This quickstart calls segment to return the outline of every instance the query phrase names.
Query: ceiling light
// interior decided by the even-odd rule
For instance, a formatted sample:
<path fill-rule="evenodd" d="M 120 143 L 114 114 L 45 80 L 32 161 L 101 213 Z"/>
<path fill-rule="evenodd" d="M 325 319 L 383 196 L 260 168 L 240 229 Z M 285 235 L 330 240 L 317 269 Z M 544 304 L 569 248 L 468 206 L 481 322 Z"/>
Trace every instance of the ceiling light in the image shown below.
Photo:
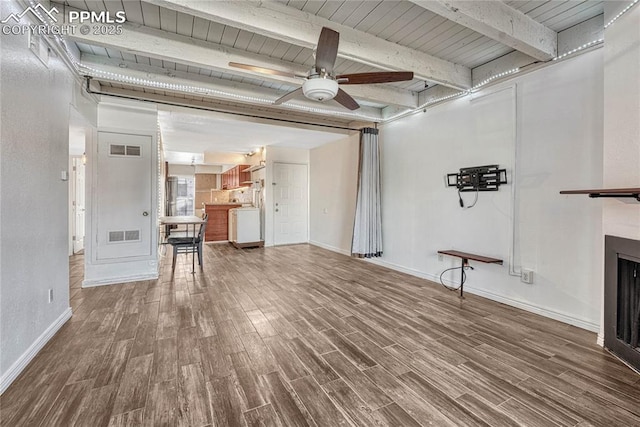
<path fill-rule="evenodd" d="M 322 101 L 332 99 L 335 97 L 338 91 L 338 84 L 334 79 L 317 78 L 311 79 L 305 81 L 302 87 L 305 97 L 318 101 Z"/>

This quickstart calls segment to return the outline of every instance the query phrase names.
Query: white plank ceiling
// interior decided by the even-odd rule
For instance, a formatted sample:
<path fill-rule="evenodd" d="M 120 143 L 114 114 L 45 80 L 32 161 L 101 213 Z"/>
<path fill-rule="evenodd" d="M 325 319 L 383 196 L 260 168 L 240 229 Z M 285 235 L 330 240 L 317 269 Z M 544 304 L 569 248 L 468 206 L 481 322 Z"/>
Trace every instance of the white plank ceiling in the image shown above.
<path fill-rule="evenodd" d="M 372 40 L 398 47 L 400 52 L 413 52 L 420 58 L 434 57 L 468 72 L 470 84 L 471 70 L 514 51 L 512 47 L 437 14 L 429 10 L 437 10 L 421 1 L 320 1 L 278 0 L 254 5 L 276 11 L 281 14 L 289 14 L 299 21 L 308 19 L 310 28 L 319 21 L 324 26 L 354 29 L 363 37 L 362 48 L 365 53 Z M 169 40 L 189 40 L 217 48 L 211 54 L 230 48 L 234 54 L 247 55 L 247 63 L 257 58 L 280 69 L 287 65 L 301 70 L 310 69 L 314 63 L 314 52 L 307 42 L 293 43 L 290 38 L 280 36 L 259 24 L 240 22 L 230 26 L 228 15 L 220 18 L 202 11 L 202 4 L 214 2 L 175 0 L 66 0 L 57 4 L 65 8 L 110 12 L 125 11 L 128 24 L 134 24 L 134 28 L 160 30 L 154 35 Z M 118 45 L 118 36 L 108 36 L 102 39 L 76 37 L 72 39 L 81 53 L 80 61 L 92 59 L 96 69 L 96 58 L 113 59 L 124 75 L 131 70 L 155 71 L 165 77 L 177 72 L 184 78 L 192 77 L 196 86 L 205 78 L 222 87 L 228 86 L 231 92 L 239 87 L 250 91 L 252 87 L 263 97 L 268 93 L 274 99 L 298 87 L 302 81 L 273 78 L 227 67 L 218 68 L 177 57 L 166 58 L 142 45 L 137 50 Z M 603 13 L 603 1 L 581 0 L 518 1 L 505 0 L 509 13 L 524 14 L 534 27 L 540 24 L 555 34 Z M 362 94 L 353 86 L 344 86 L 363 106 L 380 109 L 392 105 L 408 108 L 417 103 L 418 93 L 437 83 L 423 77 L 406 82 L 366 86 L 383 86 L 399 96 L 411 96 L 414 101 L 389 101 L 384 91 Z M 334 72 L 341 74 L 391 70 L 392 59 L 384 66 L 350 55 L 348 59 L 340 57 L 340 49 Z M 140 93 L 162 94 L 206 101 L 206 96 L 199 97 L 165 90 L 134 88 L 128 83 L 109 83 L 107 78 L 95 78 L 108 87 Z M 444 4 L 456 1 L 432 0 Z M 250 2 L 237 2 L 247 7 Z"/>

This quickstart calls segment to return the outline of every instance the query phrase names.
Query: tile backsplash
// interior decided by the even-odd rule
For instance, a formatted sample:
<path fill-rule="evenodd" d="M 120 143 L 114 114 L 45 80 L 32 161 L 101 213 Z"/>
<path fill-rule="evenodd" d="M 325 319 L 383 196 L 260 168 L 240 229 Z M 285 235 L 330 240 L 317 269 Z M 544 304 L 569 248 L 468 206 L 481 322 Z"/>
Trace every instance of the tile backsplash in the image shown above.
<path fill-rule="evenodd" d="M 234 199 L 239 203 L 253 203 L 252 197 L 252 193 L 251 189 L 243 189 L 233 190 L 229 191 L 229 201 L 233 201 Z"/>
<path fill-rule="evenodd" d="M 230 199 L 229 191 L 223 190 L 211 190 L 211 198 L 210 203 L 227 203 L 231 200 Z"/>
<path fill-rule="evenodd" d="M 199 191 L 196 192 L 196 197 L 195 204 L 197 209 L 200 209 L 204 203 L 231 203 L 229 202 L 238 203 L 252 203 L 252 189 L 240 189 L 238 190 L 221 190 Z"/>

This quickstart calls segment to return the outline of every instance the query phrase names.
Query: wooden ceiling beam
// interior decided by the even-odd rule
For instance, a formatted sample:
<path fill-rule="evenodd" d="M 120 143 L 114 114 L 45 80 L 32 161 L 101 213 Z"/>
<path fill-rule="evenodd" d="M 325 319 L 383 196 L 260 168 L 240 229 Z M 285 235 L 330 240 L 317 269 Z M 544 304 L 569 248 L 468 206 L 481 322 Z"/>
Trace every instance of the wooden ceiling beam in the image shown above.
<path fill-rule="evenodd" d="M 227 25 L 300 46 L 314 49 L 322 28 L 326 26 L 340 33 L 340 46 L 337 56 L 381 69 L 393 71 L 400 70 L 413 71 L 417 78 L 435 82 L 458 89 L 467 89 L 471 87 L 471 72 L 468 68 L 380 38 L 276 2 L 228 1 L 155 0 L 145 0 L 158 6 Z"/>
<path fill-rule="evenodd" d="M 229 62 L 248 63 L 262 67 L 289 70 L 305 74 L 308 70 L 298 64 L 274 59 L 248 52 L 180 35 L 135 24 L 124 23 L 122 34 L 115 36 L 111 35 L 89 34 L 83 35 L 79 31 L 68 37 L 74 41 L 158 59 L 196 67 L 210 69 L 254 79 L 270 81 L 297 87 L 301 85 L 303 80 L 280 76 L 258 74 L 229 66 Z M 382 105 L 392 105 L 407 108 L 415 108 L 417 104 L 417 95 L 410 91 L 399 89 L 386 85 L 352 85 L 347 90 L 354 98 Z"/>
<path fill-rule="evenodd" d="M 250 98 L 259 98 L 267 100 L 274 100 L 280 97 L 284 93 L 263 87 L 258 87 L 249 84 L 196 75 L 175 70 L 169 71 L 164 68 L 132 63 L 121 60 L 96 55 L 82 54 L 80 60 L 82 65 L 107 73 L 124 75 L 132 79 L 145 80 L 164 85 L 176 85 L 178 88 L 163 87 L 149 88 L 170 93 L 179 93 L 207 98 L 213 98 L 239 104 L 248 104 L 255 105 L 260 108 L 272 108 L 284 112 L 291 109 L 286 106 L 274 106 L 269 103 L 260 103 Z M 292 101 L 297 105 L 310 109 L 320 108 L 338 113 L 348 112 L 343 108 L 334 102 L 320 103 L 308 100 L 304 97 Z M 373 118 L 381 119 L 381 109 L 363 106 L 356 112 Z M 125 85 L 134 85 L 134 82 L 118 81 L 102 76 L 98 73 L 88 71 L 86 72 L 97 80 L 112 81 Z M 192 92 L 179 89 L 181 85 L 198 87 L 202 91 Z"/>
<path fill-rule="evenodd" d="M 557 56 L 557 36 L 556 32 L 515 9 L 498 0 L 482 1 L 434 0 L 409 0 L 414 4 L 439 15 L 523 53 L 542 61 L 550 60 Z"/>

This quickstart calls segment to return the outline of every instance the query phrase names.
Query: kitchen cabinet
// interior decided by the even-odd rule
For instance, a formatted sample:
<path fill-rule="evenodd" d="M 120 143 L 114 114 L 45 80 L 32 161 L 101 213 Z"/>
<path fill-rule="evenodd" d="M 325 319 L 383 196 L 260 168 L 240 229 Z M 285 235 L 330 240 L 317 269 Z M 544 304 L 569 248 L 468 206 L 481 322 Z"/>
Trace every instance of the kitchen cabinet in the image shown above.
<path fill-rule="evenodd" d="M 251 182 L 251 173 L 243 171 L 251 166 L 249 165 L 237 165 L 222 174 L 222 189 L 229 190 L 247 186 L 246 182 Z"/>
<path fill-rule="evenodd" d="M 229 209 L 240 207 L 242 204 L 205 204 L 205 211 L 208 215 L 208 220 L 205 235 L 205 241 L 209 242 L 212 241 L 225 241 L 229 239 L 228 231 L 229 217 Z"/>

